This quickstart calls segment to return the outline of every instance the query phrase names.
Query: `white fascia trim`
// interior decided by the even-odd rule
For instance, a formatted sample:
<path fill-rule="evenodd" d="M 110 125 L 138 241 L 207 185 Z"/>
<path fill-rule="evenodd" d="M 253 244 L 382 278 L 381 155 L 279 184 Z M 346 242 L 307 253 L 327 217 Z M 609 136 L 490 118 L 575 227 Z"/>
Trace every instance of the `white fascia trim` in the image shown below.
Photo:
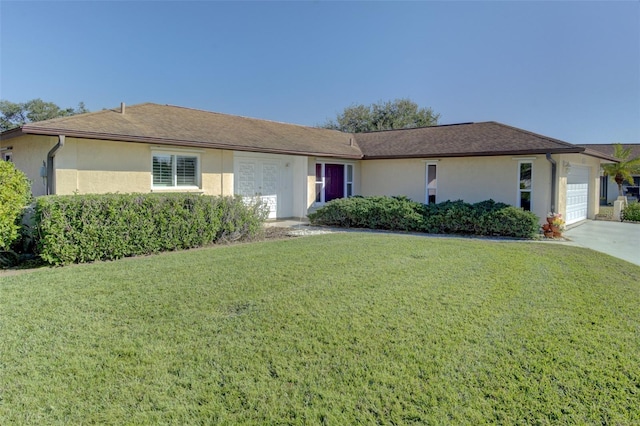
<path fill-rule="evenodd" d="M 206 150 L 195 148 L 196 149 L 190 148 L 186 148 L 166 146 L 150 146 L 150 150 L 153 152 L 157 152 L 178 153 L 182 154 L 187 153 L 202 153 Z"/>

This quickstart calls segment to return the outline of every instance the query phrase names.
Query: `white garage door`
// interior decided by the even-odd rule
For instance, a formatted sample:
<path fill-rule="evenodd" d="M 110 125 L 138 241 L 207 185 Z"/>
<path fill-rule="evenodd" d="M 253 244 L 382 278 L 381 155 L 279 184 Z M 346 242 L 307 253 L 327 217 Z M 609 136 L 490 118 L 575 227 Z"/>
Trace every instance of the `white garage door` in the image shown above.
<path fill-rule="evenodd" d="M 272 219 L 277 217 L 278 213 L 278 194 L 280 183 L 280 165 L 279 161 L 250 158 L 236 158 L 234 167 L 235 177 L 235 193 L 241 195 L 249 200 L 257 196 L 261 198 L 267 205 L 269 209 L 269 213 L 268 218 Z"/>
<path fill-rule="evenodd" d="M 589 182 L 589 168 L 572 165 L 567 180 L 567 186 L 566 201 L 567 205 L 566 214 L 566 223 L 571 224 L 587 218 L 588 206 Z"/>

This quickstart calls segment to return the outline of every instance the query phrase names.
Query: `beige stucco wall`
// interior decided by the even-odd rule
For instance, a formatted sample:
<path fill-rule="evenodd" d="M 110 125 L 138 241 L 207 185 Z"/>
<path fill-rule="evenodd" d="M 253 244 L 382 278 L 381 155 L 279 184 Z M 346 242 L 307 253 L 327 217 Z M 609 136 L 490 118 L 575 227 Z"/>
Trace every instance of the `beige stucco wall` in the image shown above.
<path fill-rule="evenodd" d="M 64 149 L 60 151 L 56 157 L 56 194 L 81 193 L 152 192 L 151 183 L 152 151 L 159 151 L 195 153 L 200 156 L 201 183 L 199 192 L 209 195 L 233 195 L 233 152 L 214 149 L 186 149 L 137 143 L 110 141 L 67 138 Z M 154 188 L 154 192 L 160 191 Z"/>
<path fill-rule="evenodd" d="M 56 177 L 55 188 L 56 194 L 65 195 L 76 193 L 84 194 L 89 193 L 111 193 L 150 192 L 150 177 L 151 161 L 149 145 L 109 141 L 102 141 L 86 139 L 66 138 L 64 147 L 56 153 L 55 162 Z"/>
<path fill-rule="evenodd" d="M 361 195 L 365 196 L 380 195 L 394 196 L 399 195 L 404 195 L 415 201 L 425 203 L 425 186 L 426 182 L 425 173 L 426 169 L 425 160 L 417 159 L 403 159 L 401 160 L 365 160 L 361 162 Z"/>
<path fill-rule="evenodd" d="M 214 149 L 181 149 L 138 143 L 85 139 L 66 137 L 64 146 L 57 152 L 54 160 L 55 176 L 55 193 L 61 195 L 77 193 L 130 193 L 135 192 L 146 193 L 151 192 L 151 150 L 164 150 L 180 152 L 194 152 L 200 156 L 201 178 L 201 188 L 197 192 L 213 195 L 233 195 L 233 152 Z M 58 141 L 58 137 L 34 135 L 26 135 L 1 142 L 3 146 L 12 146 L 13 160 L 17 168 L 23 170 L 32 181 L 32 191 L 35 196 L 45 195 L 46 188 L 40 175 L 40 169 L 49 151 Z"/>
<path fill-rule="evenodd" d="M 47 154 L 52 147 L 56 145 L 58 138 L 51 136 L 25 135 L 7 140 L 0 141 L 0 147 L 4 148 L 8 147 L 12 147 L 11 151 L 13 155 L 12 160 L 17 168 L 23 171 L 32 183 L 32 192 L 34 196 L 46 195 L 46 187 L 44 181 L 40 175 L 40 171 L 44 160 L 46 163 Z"/>
<path fill-rule="evenodd" d="M 362 195 L 405 195 L 418 202 L 425 202 L 426 176 L 426 165 L 435 163 L 437 167 L 437 202 L 460 199 L 472 203 L 490 199 L 516 206 L 518 201 L 519 181 L 519 160 L 529 161 L 533 162 L 532 183 L 532 211 L 539 217 L 544 217 L 550 207 L 550 164 L 544 156 L 507 156 L 429 159 L 377 160 L 363 160 L 361 168 Z"/>

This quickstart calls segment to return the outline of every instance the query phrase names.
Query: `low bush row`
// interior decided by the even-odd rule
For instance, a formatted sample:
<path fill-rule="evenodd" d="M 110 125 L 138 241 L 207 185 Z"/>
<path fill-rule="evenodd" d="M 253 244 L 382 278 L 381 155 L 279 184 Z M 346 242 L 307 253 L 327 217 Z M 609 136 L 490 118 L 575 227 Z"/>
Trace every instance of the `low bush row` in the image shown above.
<path fill-rule="evenodd" d="M 197 247 L 221 241 L 231 241 L 255 236 L 261 230 L 266 214 L 265 206 L 259 202 L 245 203 L 241 197 L 216 197 L 193 194 L 106 194 L 102 195 L 78 195 L 41 197 L 36 200 L 34 236 L 35 252 L 46 262 L 56 265 L 114 259 L 130 256 Z"/>
<path fill-rule="evenodd" d="M 636 202 L 632 203 L 629 203 L 626 208 L 622 211 L 621 216 L 622 221 L 634 222 L 640 222 L 640 202 Z"/>
<path fill-rule="evenodd" d="M 409 231 L 443 234 L 460 234 L 494 236 L 504 236 L 522 238 L 532 238 L 539 233 L 539 223 L 536 215 L 518 208 L 490 200 L 472 204 L 458 200 L 426 205 L 415 202 L 403 196 L 393 197 L 381 196 L 363 197 L 357 196 L 349 198 L 333 200 L 308 216 L 312 224 L 332 226 Z"/>

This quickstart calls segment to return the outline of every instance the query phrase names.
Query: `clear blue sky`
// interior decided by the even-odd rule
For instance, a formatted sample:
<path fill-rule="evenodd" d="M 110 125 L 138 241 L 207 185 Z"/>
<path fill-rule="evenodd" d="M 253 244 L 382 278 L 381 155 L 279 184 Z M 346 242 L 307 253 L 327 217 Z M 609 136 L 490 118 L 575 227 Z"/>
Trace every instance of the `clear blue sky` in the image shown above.
<path fill-rule="evenodd" d="M 407 97 L 440 113 L 442 124 L 494 120 L 574 143 L 640 143 L 640 1 L 439 2 L 123 2 L 26 2 L 1 0 L 0 5 L 1 42 L 0 97 L 17 103 L 38 97 L 67 108 L 83 101 L 90 110 L 117 107 L 122 100 L 128 104 L 155 102 L 306 125 L 319 125 L 349 106 Z"/>

